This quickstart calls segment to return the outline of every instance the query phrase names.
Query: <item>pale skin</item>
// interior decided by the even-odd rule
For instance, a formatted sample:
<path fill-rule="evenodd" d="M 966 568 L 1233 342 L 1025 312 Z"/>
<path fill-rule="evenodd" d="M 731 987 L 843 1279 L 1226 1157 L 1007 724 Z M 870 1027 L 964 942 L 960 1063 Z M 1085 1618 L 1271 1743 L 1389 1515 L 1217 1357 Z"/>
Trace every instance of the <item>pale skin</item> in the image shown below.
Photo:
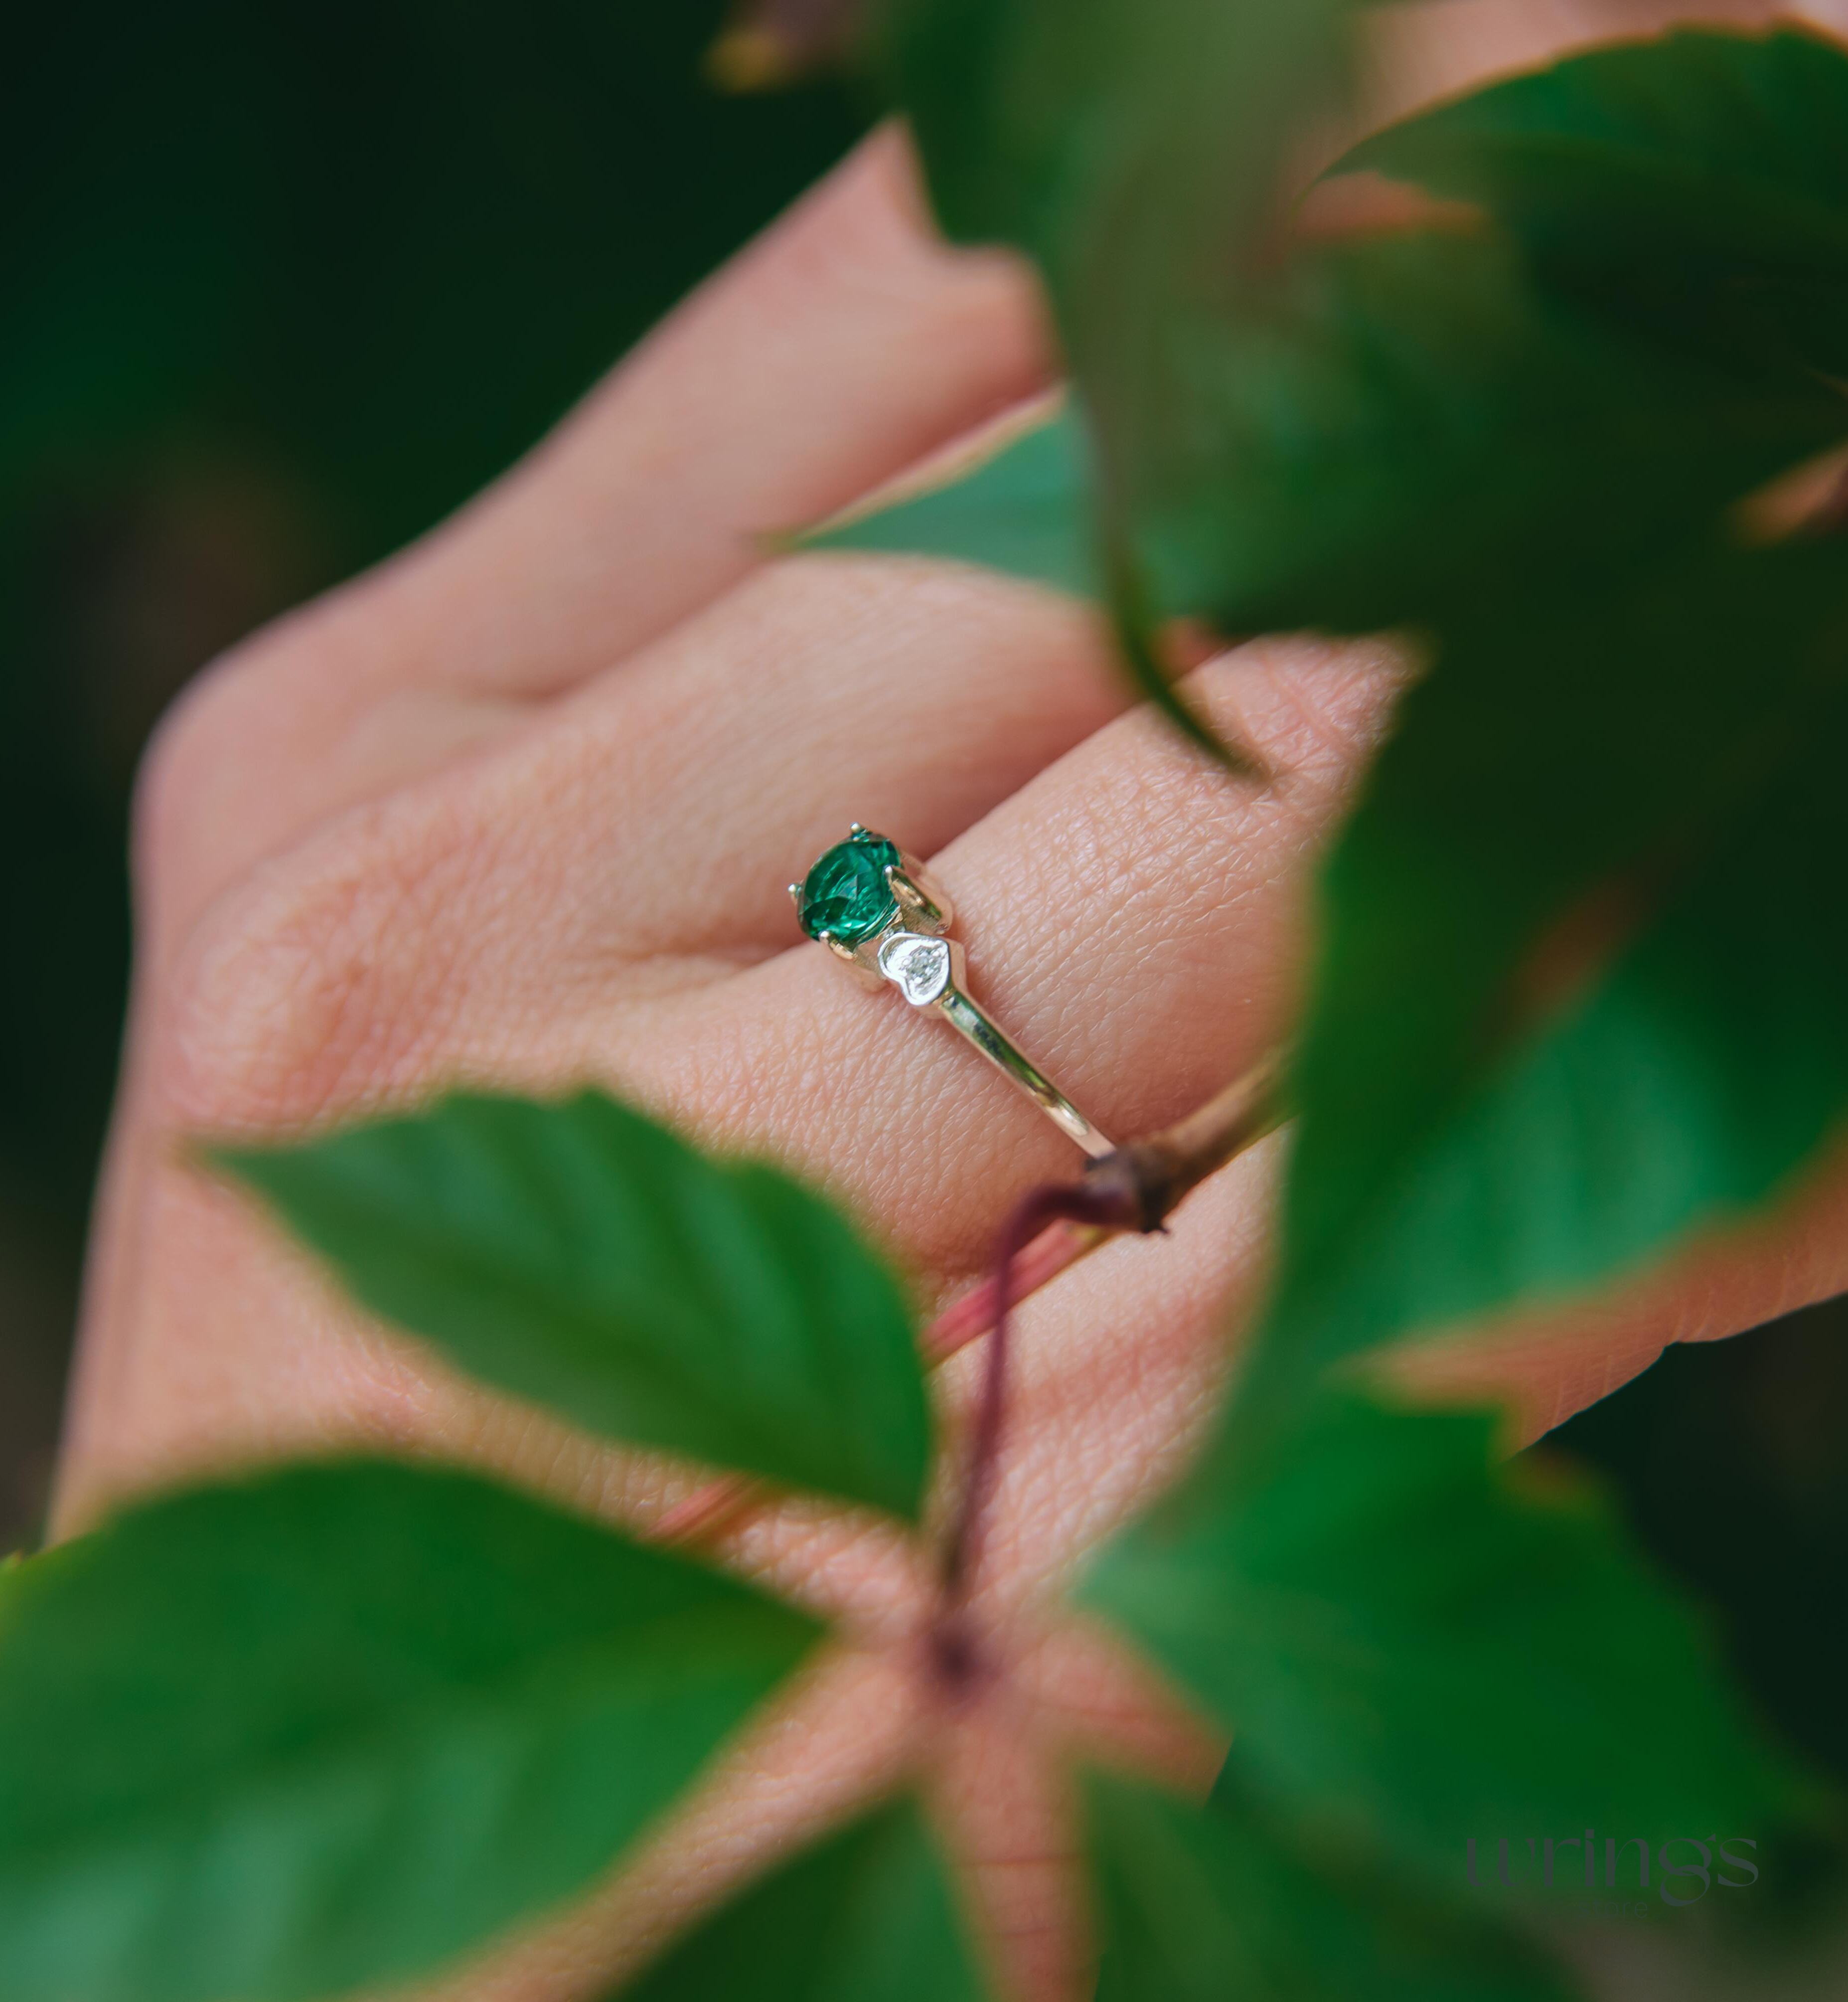
<path fill-rule="evenodd" d="M 1226 776 L 1131 703 L 1093 615 L 1053 595 L 966 570 L 872 558 L 765 560 L 757 534 L 829 514 L 1044 387 L 1056 365 L 1030 281 L 1002 255 L 949 253 L 929 235 L 901 141 L 877 138 L 680 311 L 520 468 L 404 556 L 259 636 L 204 675 L 161 731 L 141 785 L 135 843 L 141 943 L 127 1067 L 105 1181 L 56 1519 L 73 1533 L 124 1495 L 226 1467 L 351 1446 L 459 1459 L 643 1530 L 692 1484 L 683 1469 L 613 1451 L 471 1387 L 353 1310 L 264 1216 L 184 1156 L 194 1135 L 277 1135 L 409 1102 L 462 1079 L 536 1093 L 596 1080 L 717 1146 L 769 1153 L 832 1190 L 901 1260 L 926 1313 L 969 1282 L 1013 1198 L 1079 1165 L 1075 1150 L 945 1029 L 863 985 L 797 934 L 784 885 L 857 818 L 925 856 L 955 901 L 976 992 L 1106 1131 L 1127 1138 L 1180 1116 L 1260 1055 L 1290 1021 L 1314 856 L 1387 717 L 1396 670 L 1387 648 L 1264 640 L 1199 668 L 1195 696 L 1275 775 L 1267 786 Z M 680 1917 L 919 1761 L 992 1962 L 1012 1992 L 1055 2002 L 1087 1992 L 1065 1775 L 1080 1749 L 1194 1785 L 1209 1777 L 1222 1742 L 1122 1651 L 1059 1613 L 1058 1589 L 1086 1551 L 1173 1474 L 1216 1395 L 1232 1328 L 1260 1286 L 1278 1146 L 1271 1142 L 1196 1194 L 1165 1240 L 1117 1243 L 1052 1285 L 1023 1313 L 1003 1474 L 975 1606 L 991 1672 L 954 1703 L 934 1691 L 920 1641 L 929 1575 L 887 1529 L 791 1505 L 728 1533 L 715 1555 L 839 1620 L 839 1644 L 618 1881 L 436 1986 L 449 2002 L 556 2002 L 597 1995 Z M 1848 1167 L 1816 1170 L 1782 1206 L 1569 1311 L 1449 1334 L 1407 1367 L 1431 1386 L 1503 1396 L 1529 1438 L 1644 1368 L 1670 1341 L 1720 1338 L 1848 1286 Z M 1678 10 L 1463 3 L 1395 22 L 1379 87 L 1400 103 L 1605 28 Z M 952 1432 L 975 1379 L 966 1355 L 939 1379 Z"/>

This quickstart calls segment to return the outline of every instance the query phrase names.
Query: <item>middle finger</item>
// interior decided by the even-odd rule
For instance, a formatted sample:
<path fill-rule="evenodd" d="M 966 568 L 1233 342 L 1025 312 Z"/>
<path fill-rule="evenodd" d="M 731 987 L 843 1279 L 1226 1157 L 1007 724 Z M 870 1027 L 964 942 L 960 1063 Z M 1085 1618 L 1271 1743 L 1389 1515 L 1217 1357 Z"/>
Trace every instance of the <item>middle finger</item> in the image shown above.
<path fill-rule="evenodd" d="M 1223 727 L 1255 747 L 1274 775 L 1264 785 L 1231 778 L 1144 710 L 1115 718 L 1047 764 L 1046 755 L 1121 699 L 1072 669 L 1083 614 L 1019 588 L 941 576 L 884 597 L 898 566 L 869 565 L 867 589 L 886 612 L 908 606 L 909 638 L 856 682 L 835 660 L 805 689 L 866 704 L 881 727 L 817 735 L 816 706 L 777 721 L 787 682 L 685 752 L 672 731 L 644 728 L 637 706 L 680 700 L 688 664 L 668 662 L 654 696 L 630 672 L 615 699 L 550 719 L 534 738 L 357 817 L 223 916 L 225 944 L 201 940 L 168 1097 L 177 1125 L 274 1128 L 404 1097 L 472 1075 L 539 1089 L 600 1076 L 718 1142 L 783 1155 L 845 1195 L 937 1284 L 972 1269 L 1013 1191 L 1076 1165 L 1070 1145 L 950 1032 L 798 942 L 784 884 L 855 817 L 929 855 L 957 903 L 975 996 L 1107 1132 L 1123 1139 L 1180 1114 L 1252 1061 L 1278 1031 L 1292 991 L 1306 853 L 1326 826 L 1388 695 L 1392 675 L 1379 649 L 1260 642 L 1201 671 L 1196 691 Z M 906 736 L 905 662 L 937 649 L 958 675 L 932 726 Z M 651 958 L 678 932 L 681 958 Z"/>
<path fill-rule="evenodd" d="M 973 992 L 1004 1029 L 1109 1135 L 1124 1141 L 1178 1118 L 1257 1060 L 1282 1032 L 1294 1002 L 1312 853 L 1331 821 L 1396 685 L 1396 664 L 1384 648 L 1287 640 L 1254 644 L 1200 670 L 1191 691 L 1219 727 L 1256 748 L 1272 775 L 1262 783 L 1236 777 L 1201 755 L 1145 708 L 1115 720 L 1050 766 L 931 860 L 956 907 Z M 624 1078 L 716 1141 L 791 1158 L 880 1224 L 916 1268 L 945 1284 L 980 1268 L 1009 1201 L 1034 1181 L 1070 1177 L 1079 1163 L 1072 1144 L 957 1037 L 885 989 L 870 991 L 821 950 L 804 946 L 699 993 L 635 1003 L 605 1047 Z"/>

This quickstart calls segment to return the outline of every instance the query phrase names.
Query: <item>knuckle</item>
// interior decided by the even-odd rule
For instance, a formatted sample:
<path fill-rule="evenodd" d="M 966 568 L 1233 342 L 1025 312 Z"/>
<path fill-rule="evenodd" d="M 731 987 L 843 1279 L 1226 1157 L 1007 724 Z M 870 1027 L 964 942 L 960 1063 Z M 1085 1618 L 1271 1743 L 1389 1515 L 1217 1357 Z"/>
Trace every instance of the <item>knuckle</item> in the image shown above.
<path fill-rule="evenodd" d="M 342 652 L 335 616 L 338 597 L 314 602 L 285 615 L 202 668 L 171 704 L 155 727 L 141 758 L 131 804 L 131 837 L 137 878 L 144 884 L 159 882 L 187 867 L 202 842 L 209 842 L 228 797 L 246 787 L 263 785 L 267 768 L 288 750 L 297 684 L 324 686 L 339 679 Z"/>
<path fill-rule="evenodd" d="M 409 816 L 398 801 L 357 809 L 302 850 L 263 867 L 207 915 L 178 960 L 149 1041 L 148 1079 L 165 1122 L 183 1130 L 228 1133 L 294 1126 L 388 1097 L 410 1083 L 441 1037 L 456 1004 L 459 959 L 451 944 L 469 929 L 455 915 L 470 897 L 479 846 L 463 830 L 427 812 Z"/>
<path fill-rule="evenodd" d="M 1344 792 L 1383 734 L 1387 714 L 1406 678 L 1405 663 L 1390 644 L 1374 640 L 1309 640 L 1299 638 L 1260 644 L 1256 650 L 1265 684 L 1263 698 L 1251 708 L 1261 755 L 1298 784 L 1316 793 Z"/>
<path fill-rule="evenodd" d="M 187 847 L 216 767 L 237 749 L 230 725 L 242 703 L 242 689 L 250 664 L 240 651 L 204 670 L 168 708 L 157 724 L 141 756 L 131 800 L 131 837 L 137 876 L 145 882 L 159 880 L 169 872 L 174 857 Z"/>

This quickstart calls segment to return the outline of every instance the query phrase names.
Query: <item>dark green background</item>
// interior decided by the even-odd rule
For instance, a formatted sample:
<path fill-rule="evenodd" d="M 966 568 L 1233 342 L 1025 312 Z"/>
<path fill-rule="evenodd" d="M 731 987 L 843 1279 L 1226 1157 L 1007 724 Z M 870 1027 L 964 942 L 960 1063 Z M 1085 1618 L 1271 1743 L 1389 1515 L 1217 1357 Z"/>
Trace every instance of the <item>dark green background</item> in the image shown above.
<path fill-rule="evenodd" d="M 112 4 L 12 10 L 0 69 L 0 837 L 6 856 L 0 1004 L 0 1548 L 35 1517 L 45 1480 L 93 1166 L 113 1077 L 127 958 L 124 848 L 127 793 L 145 733 L 178 685 L 212 654 L 288 604 L 381 556 L 429 525 L 516 458 L 675 298 L 839 156 L 865 122 L 848 92 L 829 86 L 741 100 L 706 89 L 699 61 L 721 19 L 721 0 L 274 0 L 262 7 L 194 0 L 153 7 Z"/>
<path fill-rule="evenodd" d="M 136 756 L 161 706 L 204 659 L 277 609 L 388 552 L 443 514 L 515 457 L 681 292 L 839 155 L 864 121 L 849 92 L 825 86 L 765 99 L 723 99 L 699 80 L 720 0 L 507 1 L 130 6 L 15 12 L 0 81 L 0 831 L 8 856 L 0 1000 L 0 1547 L 30 1532 L 47 1474 L 89 1191 L 112 1079 L 126 970 L 125 806 Z M 1848 1773 L 1848 1613 L 1829 1586 L 1848 1567 L 1848 1314 L 1839 1303 L 1742 1341 L 1673 1352 L 1664 1364 L 1555 1436 L 1613 1472 L 1651 1546 L 1717 1601 L 1735 1655 L 1774 1714 L 1839 1770 Z"/>

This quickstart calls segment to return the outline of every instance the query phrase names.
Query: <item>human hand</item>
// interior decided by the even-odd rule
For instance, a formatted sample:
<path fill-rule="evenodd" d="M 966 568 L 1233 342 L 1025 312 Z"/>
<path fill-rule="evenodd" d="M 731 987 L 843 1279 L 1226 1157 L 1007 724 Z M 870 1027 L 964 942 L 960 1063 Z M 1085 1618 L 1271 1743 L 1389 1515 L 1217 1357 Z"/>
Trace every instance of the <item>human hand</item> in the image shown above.
<path fill-rule="evenodd" d="M 79 1525 L 114 1493 L 225 1462 L 362 1443 L 462 1458 L 643 1525 L 673 1490 L 657 1461 L 610 1453 L 462 1383 L 354 1313 L 246 1203 L 186 1163 L 179 1142 L 199 1132 L 276 1132 L 401 1102 L 464 1077 L 536 1092 L 594 1078 L 714 1143 L 775 1153 L 835 1190 L 895 1250 L 929 1304 L 968 1282 L 1013 1195 L 1072 1163 L 1067 1147 L 956 1042 L 797 944 L 783 885 L 857 817 L 927 854 L 957 900 L 976 986 L 1024 1046 L 1114 1134 L 1130 1135 L 1184 1112 L 1257 1057 L 1288 1023 L 1309 862 L 1386 710 L 1393 668 L 1383 649 L 1263 641 L 1201 669 L 1198 699 L 1276 775 L 1261 787 L 1211 768 L 1126 702 L 1090 614 L 1001 579 L 873 559 L 759 560 L 753 535 L 828 512 L 1041 385 L 1051 364 L 1030 288 L 1003 260 L 947 255 L 925 241 L 898 147 L 880 141 L 656 337 L 527 467 L 415 552 L 259 639 L 204 680 L 163 734 L 144 790 L 139 842 L 143 954 L 60 1513 Z M 1270 1162 L 1260 1155 L 1203 1189 L 1164 1243 L 1113 1246 L 1025 1313 L 1008 1459 L 977 1606 L 1003 1671 L 978 1703 L 933 1711 L 915 1643 L 926 1582 L 880 1534 L 790 1507 L 741 1529 L 725 1557 L 837 1617 L 849 1639 L 779 1722 L 754 1739 L 608 1899 L 500 1955 L 455 1992 L 527 2001 L 578 1992 L 658 1924 L 917 1753 L 919 1732 L 1002 1956 L 1046 1994 L 1076 1984 L 1056 1756 L 1069 1742 L 1109 1736 L 1177 1774 L 1209 1772 L 1215 1750 L 1130 1665 L 1049 1610 L 1050 1588 L 1175 1467 L 1218 1382 L 1226 1320 L 1260 1279 Z M 1779 1225 L 1571 1315 L 1445 1348 L 1449 1380 L 1508 1390 L 1536 1430 L 1642 1367 L 1667 1339 L 1727 1333 L 1841 1286 L 1839 1180 Z"/>

